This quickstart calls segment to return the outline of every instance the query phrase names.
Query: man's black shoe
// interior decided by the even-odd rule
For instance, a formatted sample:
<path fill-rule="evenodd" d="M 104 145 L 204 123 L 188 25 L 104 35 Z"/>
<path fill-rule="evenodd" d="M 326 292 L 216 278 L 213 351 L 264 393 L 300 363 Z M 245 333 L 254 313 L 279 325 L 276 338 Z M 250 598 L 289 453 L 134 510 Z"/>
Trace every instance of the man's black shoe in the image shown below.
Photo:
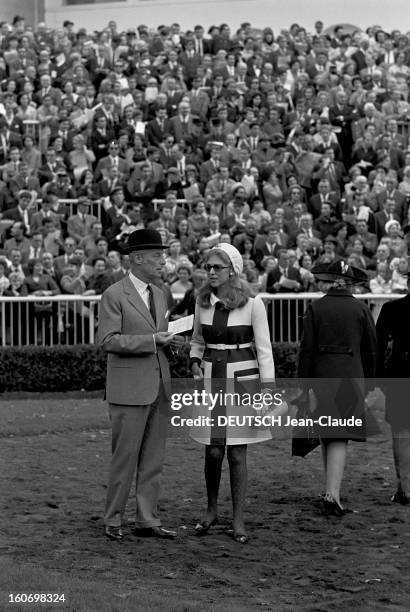
<path fill-rule="evenodd" d="M 106 526 L 105 529 L 105 534 L 110 540 L 115 541 L 119 541 L 119 542 L 123 541 L 124 537 L 124 535 L 121 527 L 113 526 Z"/>
<path fill-rule="evenodd" d="M 398 503 L 402 505 L 410 505 L 410 499 L 406 494 L 401 491 L 397 491 L 391 498 L 392 503 Z"/>

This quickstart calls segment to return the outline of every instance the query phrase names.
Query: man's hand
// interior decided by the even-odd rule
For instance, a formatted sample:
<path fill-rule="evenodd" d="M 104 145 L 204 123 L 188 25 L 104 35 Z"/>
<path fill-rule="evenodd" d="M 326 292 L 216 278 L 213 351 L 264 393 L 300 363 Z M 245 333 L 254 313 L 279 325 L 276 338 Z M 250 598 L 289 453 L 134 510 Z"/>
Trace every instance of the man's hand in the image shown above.
<path fill-rule="evenodd" d="M 163 332 L 158 332 L 154 334 L 155 341 L 157 346 L 165 346 L 169 344 L 172 341 L 174 337 L 172 333 L 167 331 L 161 331 Z"/>
<path fill-rule="evenodd" d="M 193 363 L 191 370 L 194 378 L 201 379 L 203 378 L 203 373 L 198 363 Z"/>
<path fill-rule="evenodd" d="M 185 344 L 186 342 L 185 337 L 181 335 L 173 335 L 171 342 L 171 346 L 175 348 L 177 348 Z"/>

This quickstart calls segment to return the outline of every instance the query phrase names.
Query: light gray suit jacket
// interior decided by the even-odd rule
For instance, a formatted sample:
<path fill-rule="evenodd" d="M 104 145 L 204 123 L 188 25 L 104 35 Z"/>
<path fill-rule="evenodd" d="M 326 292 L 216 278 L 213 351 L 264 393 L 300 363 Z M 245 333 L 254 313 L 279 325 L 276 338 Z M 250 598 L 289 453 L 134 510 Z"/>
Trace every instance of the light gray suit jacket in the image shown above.
<path fill-rule="evenodd" d="M 106 398 L 109 403 L 132 406 L 149 405 L 157 399 L 161 377 L 167 397 L 170 395 L 170 372 L 167 358 L 162 347 L 156 347 L 152 335 L 158 331 L 166 331 L 168 326 L 166 298 L 158 287 L 152 286 L 156 315 L 156 326 L 149 310 L 127 275 L 109 288 L 102 295 L 99 318 L 98 339 L 104 350 L 108 353 L 106 391 Z"/>

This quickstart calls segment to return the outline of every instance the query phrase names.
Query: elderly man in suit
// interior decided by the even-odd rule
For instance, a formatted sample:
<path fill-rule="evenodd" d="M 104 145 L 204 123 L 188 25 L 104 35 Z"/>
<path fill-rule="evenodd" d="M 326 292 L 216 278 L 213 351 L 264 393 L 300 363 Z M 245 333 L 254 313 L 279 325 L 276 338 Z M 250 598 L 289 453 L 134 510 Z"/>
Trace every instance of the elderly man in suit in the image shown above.
<path fill-rule="evenodd" d="M 393 453 L 397 479 L 397 491 L 391 498 L 392 502 L 410 506 L 410 414 L 408 400 L 410 388 L 409 379 L 410 355 L 410 325 L 409 321 L 410 303 L 410 276 L 407 272 L 408 292 L 406 296 L 397 300 L 387 302 L 383 305 L 376 324 L 378 343 L 378 359 L 377 376 L 385 378 L 383 381 L 386 398 L 386 419 L 391 426 L 393 441 Z"/>
<path fill-rule="evenodd" d="M 105 534 L 110 540 L 123 541 L 122 524 L 135 470 L 136 474 L 136 508 L 135 535 L 151 537 L 176 538 L 176 532 L 162 528 L 157 508 L 160 479 L 164 458 L 167 417 L 164 400 L 169 394 L 170 371 L 164 349 L 171 342 L 172 334 L 168 332 L 167 307 L 164 294 L 153 284 L 159 280 L 165 262 L 160 234 L 156 230 L 144 229 L 130 233 L 127 250 L 130 256 L 130 274 L 108 288 L 102 296 L 98 332 L 99 341 L 108 355 L 106 391 L 112 429 L 112 454 L 105 511 Z"/>

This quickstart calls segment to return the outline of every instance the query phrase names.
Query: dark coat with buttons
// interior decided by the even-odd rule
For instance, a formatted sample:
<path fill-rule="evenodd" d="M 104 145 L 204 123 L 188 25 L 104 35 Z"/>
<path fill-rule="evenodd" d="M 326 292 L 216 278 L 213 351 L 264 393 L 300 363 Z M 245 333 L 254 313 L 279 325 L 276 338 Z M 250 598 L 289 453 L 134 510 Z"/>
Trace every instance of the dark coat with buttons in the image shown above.
<path fill-rule="evenodd" d="M 409 403 L 410 391 L 410 293 L 406 297 L 387 302 L 383 305 L 376 324 L 378 343 L 378 353 L 377 376 L 381 378 L 380 384 L 384 388 L 386 396 L 386 419 L 394 430 L 410 429 L 410 407 Z"/>
<path fill-rule="evenodd" d="M 376 330 L 370 310 L 364 303 L 352 296 L 349 289 L 329 289 L 324 297 L 313 302 L 309 305 L 304 318 L 303 334 L 300 347 L 298 370 L 298 376 L 302 379 L 310 379 L 303 385 L 314 390 L 317 398 L 317 415 L 328 415 L 335 418 L 347 418 L 354 416 L 363 420 L 363 427 L 351 428 L 340 427 L 320 428 L 320 435 L 324 437 L 354 439 L 365 439 L 364 416 L 364 396 L 366 388 L 365 380 L 374 378 L 376 369 L 377 347 Z"/>

